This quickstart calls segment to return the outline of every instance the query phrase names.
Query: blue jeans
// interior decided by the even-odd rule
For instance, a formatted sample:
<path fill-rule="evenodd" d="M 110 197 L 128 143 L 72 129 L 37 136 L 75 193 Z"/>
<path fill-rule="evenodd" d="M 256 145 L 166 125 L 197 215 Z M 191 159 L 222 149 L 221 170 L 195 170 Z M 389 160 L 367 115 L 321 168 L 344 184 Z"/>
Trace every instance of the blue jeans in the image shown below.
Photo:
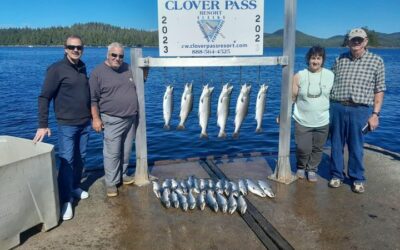
<path fill-rule="evenodd" d="M 83 167 L 85 162 L 86 151 L 89 137 L 90 126 L 90 122 L 83 125 L 62 125 L 58 124 L 58 138 L 59 150 L 58 154 L 60 159 L 60 164 L 58 176 L 58 183 L 60 198 L 60 203 L 62 204 L 71 200 L 72 196 L 71 191 L 79 187 L 81 180 Z"/>
<path fill-rule="evenodd" d="M 348 163 L 348 176 L 354 181 L 365 181 L 363 159 L 364 151 L 363 153 L 364 137 L 362 129 L 367 122 L 371 111 L 370 107 L 361 105 L 355 106 L 346 106 L 336 102 L 330 102 L 330 111 L 331 125 L 330 129 L 331 135 L 331 159 L 330 164 L 332 177 L 344 180 L 344 146 L 347 144 L 349 154 Z"/>

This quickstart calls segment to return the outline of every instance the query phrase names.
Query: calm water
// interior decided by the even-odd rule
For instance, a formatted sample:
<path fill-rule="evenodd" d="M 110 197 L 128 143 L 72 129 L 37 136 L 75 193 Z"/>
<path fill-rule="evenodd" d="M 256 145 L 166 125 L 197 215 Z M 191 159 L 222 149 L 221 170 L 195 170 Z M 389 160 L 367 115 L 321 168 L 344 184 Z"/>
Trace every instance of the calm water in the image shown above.
<path fill-rule="evenodd" d="M 254 152 L 278 152 L 278 134 L 279 128 L 274 119 L 279 113 L 281 77 L 281 67 L 275 66 L 271 67 L 187 68 L 152 68 L 145 87 L 146 95 L 147 131 L 148 135 L 148 157 L 150 161 L 165 159 L 173 159 L 212 155 L 217 155 Z M 0 107 L 0 135 L 10 135 L 29 139 L 33 138 L 37 128 L 37 98 L 48 66 L 62 57 L 63 53 L 63 48 L 8 48 L 0 47 L 0 95 L 2 99 Z M 386 67 L 386 80 L 388 89 L 386 93 L 378 131 L 369 134 L 366 138 L 367 142 L 395 152 L 400 152 L 399 126 L 400 122 L 398 97 L 400 93 L 400 49 L 373 49 L 372 51 L 383 57 Z M 234 109 L 239 92 L 241 83 L 248 82 L 252 83 L 252 89 L 249 113 L 242 126 L 239 139 L 228 138 L 224 140 L 216 138 L 219 130 L 216 124 L 216 111 L 217 101 L 223 83 L 230 80 L 234 86 L 226 131 L 230 137 L 233 131 Z M 199 99 L 203 83 L 211 82 L 215 88 L 212 98 L 212 112 L 208 128 L 209 140 L 199 140 L 200 129 L 197 115 Z M 194 81 L 194 107 L 186 123 L 186 130 L 182 131 L 175 130 L 179 120 L 180 98 L 186 81 Z M 266 111 L 263 122 L 263 133 L 259 134 L 254 133 L 256 126 L 254 118 L 255 108 L 255 99 L 260 83 L 267 83 L 270 88 L 267 96 Z M 172 82 L 174 86 L 174 111 L 170 131 L 163 130 L 162 100 L 166 85 Z M 102 136 L 93 132 L 90 136 L 90 143 L 87 162 L 88 167 L 102 166 Z M 104 60 L 106 53 L 106 48 L 86 48 L 83 59 L 87 65 L 89 74 L 95 66 Z M 295 72 L 305 67 L 304 55 L 308 49 L 300 48 L 296 50 Z M 336 56 L 345 49 L 327 49 L 328 56 L 325 66 L 330 68 Z M 56 136 L 57 130 L 53 112 L 51 112 L 50 121 L 50 127 L 54 135 L 45 141 L 56 145 Z M 269 48 L 264 51 L 265 56 L 276 56 L 282 54 L 282 50 Z M 145 56 L 158 57 L 158 50 L 153 48 L 145 48 L 143 52 Z M 130 62 L 129 51 L 126 49 L 127 61 Z M 292 149 L 294 144 L 292 139 Z"/>

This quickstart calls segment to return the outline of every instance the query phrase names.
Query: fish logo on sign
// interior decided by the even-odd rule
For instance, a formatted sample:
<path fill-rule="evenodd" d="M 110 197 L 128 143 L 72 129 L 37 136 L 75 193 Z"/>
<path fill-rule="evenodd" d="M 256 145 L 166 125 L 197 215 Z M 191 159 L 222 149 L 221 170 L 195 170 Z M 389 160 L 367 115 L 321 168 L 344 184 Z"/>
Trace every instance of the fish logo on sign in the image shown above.
<path fill-rule="evenodd" d="M 199 23 L 200 28 L 208 42 L 214 42 L 217 37 L 218 34 L 222 36 L 223 37 L 220 31 L 224 23 L 224 20 L 222 19 L 211 19 L 213 20 L 208 19 L 204 19 L 202 20 L 198 20 L 198 25 Z"/>

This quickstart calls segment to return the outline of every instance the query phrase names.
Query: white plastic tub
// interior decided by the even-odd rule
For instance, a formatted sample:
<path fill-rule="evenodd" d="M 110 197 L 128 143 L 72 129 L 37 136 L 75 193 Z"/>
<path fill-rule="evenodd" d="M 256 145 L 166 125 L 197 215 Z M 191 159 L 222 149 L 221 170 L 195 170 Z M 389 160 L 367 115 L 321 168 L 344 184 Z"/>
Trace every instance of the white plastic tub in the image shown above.
<path fill-rule="evenodd" d="M 54 227 L 58 224 L 59 216 L 59 209 L 58 190 L 55 163 L 54 150 L 52 145 L 44 143 L 33 144 L 31 140 L 8 136 L 0 136 L 0 249 L 8 249 L 20 244 L 20 233 L 43 222 L 43 230 L 46 231 Z"/>

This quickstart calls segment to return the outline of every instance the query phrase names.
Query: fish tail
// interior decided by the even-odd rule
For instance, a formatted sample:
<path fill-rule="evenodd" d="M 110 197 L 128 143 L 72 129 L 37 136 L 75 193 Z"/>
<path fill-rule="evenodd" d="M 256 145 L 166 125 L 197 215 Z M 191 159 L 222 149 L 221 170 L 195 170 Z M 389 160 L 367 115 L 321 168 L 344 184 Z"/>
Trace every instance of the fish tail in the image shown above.
<path fill-rule="evenodd" d="M 182 124 L 180 124 L 177 126 L 177 130 L 184 130 L 185 128 L 186 127 Z"/>
<path fill-rule="evenodd" d="M 200 138 L 204 138 L 207 139 L 208 138 L 208 134 L 206 133 L 201 133 L 200 136 Z"/>
<path fill-rule="evenodd" d="M 261 127 L 257 127 L 259 128 L 256 128 L 256 133 L 261 133 L 262 132 L 262 128 Z"/>
<path fill-rule="evenodd" d="M 218 135 L 218 138 L 226 138 L 227 136 L 225 132 L 226 131 L 220 131 Z"/>
<path fill-rule="evenodd" d="M 165 124 L 163 128 L 166 130 L 169 130 L 170 128 L 171 127 L 167 124 Z"/>
<path fill-rule="evenodd" d="M 232 136 L 233 138 L 237 139 L 239 136 L 239 132 L 234 132 Z"/>

